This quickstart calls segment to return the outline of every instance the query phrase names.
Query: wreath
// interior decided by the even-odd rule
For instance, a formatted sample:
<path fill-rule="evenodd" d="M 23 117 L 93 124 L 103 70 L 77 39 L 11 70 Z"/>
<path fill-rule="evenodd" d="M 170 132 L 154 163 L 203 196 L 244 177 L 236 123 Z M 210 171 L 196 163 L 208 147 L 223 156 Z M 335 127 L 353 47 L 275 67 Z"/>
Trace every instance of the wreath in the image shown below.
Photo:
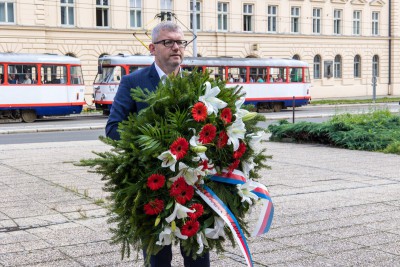
<path fill-rule="evenodd" d="M 271 224 L 273 209 L 266 187 L 256 182 L 260 168 L 269 168 L 265 162 L 270 156 L 265 155 L 265 149 L 257 148 L 264 130 L 256 125 L 259 121 L 264 121 L 265 117 L 251 111 L 252 106 L 243 105 L 245 94 L 241 87 L 227 88 L 224 81 L 211 79 L 208 72 L 195 71 L 176 77 L 171 76 L 158 86 L 156 91 L 138 88 L 131 89 L 131 96 L 135 101 L 148 103 L 148 107 L 130 116 L 118 126 L 121 138 L 117 141 L 102 137 L 102 141 L 112 146 L 112 150 L 105 152 L 94 152 L 98 158 L 81 160 L 81 165 L 94 167 L 96 172 L 102 175 L 102 180 L 106 181 L 104 190 L 110 192 L 110 220 L 113 242 L 122 244 L 121 254 L 129 256 L 131 247 L 138 251 L 144 249 L 148 255 L 154 255 L 165 245 L 180 243 L 185 253 L 195 258 L 202 255 L 207 251 L 214 249 L 218 252 L 224 251 L 223 242 L 229 240 L 235 247 L 235 242 L 239 244 L 250 266 L 252 263 L 244 235 L 249 235 L 248 224 L 245 220 L 245 215 L 253 205 L 261 199 L 265 202 L 264 214 L 260 216 L 259 225 L 256 235 L 265 233 Z"/>

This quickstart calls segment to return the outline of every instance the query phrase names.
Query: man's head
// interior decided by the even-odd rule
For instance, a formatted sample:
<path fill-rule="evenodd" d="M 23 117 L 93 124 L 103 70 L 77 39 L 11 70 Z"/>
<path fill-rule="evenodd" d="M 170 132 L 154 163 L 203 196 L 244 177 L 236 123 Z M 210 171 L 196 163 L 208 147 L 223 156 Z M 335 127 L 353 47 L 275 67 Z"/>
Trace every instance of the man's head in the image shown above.
<path fill-rule="evenodd" d="M 179 70 L 179 67 L 184 57 L 184 53 L 187 42 L 183 39 L 184 35 L 182 29 L 176 24 L 170 21 L 166 21 L 157 25 L 152 31 L 152 42 L 149 47 L 151 54 L 155 56 L 155 60 L 158 66 L 168 75 L 173 72 L 176 74 Z"/>

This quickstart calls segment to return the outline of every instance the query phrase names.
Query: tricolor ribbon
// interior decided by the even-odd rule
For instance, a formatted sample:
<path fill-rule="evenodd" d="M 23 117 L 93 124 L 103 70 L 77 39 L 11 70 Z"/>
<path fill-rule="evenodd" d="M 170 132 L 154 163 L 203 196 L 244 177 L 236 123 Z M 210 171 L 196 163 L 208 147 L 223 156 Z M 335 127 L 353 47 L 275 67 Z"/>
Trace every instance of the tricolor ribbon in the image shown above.
<path fill-rule="evenodd" d="M 267 189 L 263 184 L 253 181 L 251 182 L 257 186 L 253 191 L 250 191 L 262 199 L 264 204 L 260 214 L 262 215 L 258 219 L 256 226 L 251 236 L 258 236 L 266 233 L 269 231 L 272 221 L 273 217 L 274 209 L 271 198 Z M 210 177 L 211 180 L 231 184 L 245 184 L 247 180 L 240 171 L 235 170 L 234 172 L 230 173 L 221 173 L 214 175 Z"/>
<path fill-rule="evenodd" d="M 253 264 L 250 251 L 247 244 L 246 239 L 242 231 L 238 222 L 232 213 L 228 208 L 216 195 L 210 188 L 205 185 L 201 185 L 203 186 L 195 188 L 196 192 L 215 212 L 223 219 L 230 229 L 244 256 L 249 267 L 253 267 Z"/>

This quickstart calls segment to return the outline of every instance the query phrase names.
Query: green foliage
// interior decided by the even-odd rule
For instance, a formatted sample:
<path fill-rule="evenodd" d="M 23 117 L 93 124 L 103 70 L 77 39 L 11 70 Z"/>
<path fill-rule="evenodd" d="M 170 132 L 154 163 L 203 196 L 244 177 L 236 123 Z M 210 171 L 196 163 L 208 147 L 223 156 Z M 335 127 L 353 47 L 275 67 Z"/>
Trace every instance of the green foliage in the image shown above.
<path fill-rule="evenodd" d="M 400 116 L 391 113 L 387 110 L 381 110 L 370 113 L 357 115 L 345 114 L 335 116 L 329 121 L 322 123 L 301 122 L 293 124 L 281 123 L 278 125 L 270 125 L 268 129 L 272 134 L 269 140 L 276 141 L 280 141 L 289 139 L 298 142 L 306 142 L 328 144 L 334 146 L 357 150 L 376 151 L 383 151 L 387 153 L 398 153 L 399 149 L 400 135 Z"/>
<path fill-rule="evenodd" d="M 329 105 L 348 104 L 366 104 L 371 103 L 372 105 L 373 101 L 371 97 L 370 99 L 330 99 L 316 100 L 312 100 L 310 104 L 313 105 L 323 105 L 321 104 Z M 398 102 L 400 101 L 400 97 L 384 97 L 380 98 L 376 98 L 375 103 L 381 103 Z"/>
<path fill-rule="evenodd" d="M 165 220 L 172 212 L 175 205 L 168 190 L 172 183 L 168 179 L 178 175 L 178 167 L 174 172 L 169 168 L 163 168 L 160 161 L 157 157 L 162 153 L 169 150 L 171 145 L 178 137 L 182 137 L 189 141 L 194 135 L 198 135 L 204 125 L 210 123 L 221 131 L 225 130 L 236 120 L 234 115 L 231 123 L 224 122 L 219 115 L 209 114 L 204 122 L 200 123 L 194 120 L 191 112 L 193 105 L 199 102 L 199 97 L 205 94 L 205 82 L 210 81 L 212 87 L 218 86 L 221 90 L 218 95 L 219 99 L 227 103 L 233 114 L 237 113 L 237 108 L 235 104 L 243 95 L 241 88 L 226 88 L 223 80 L 210 80 L 208 73 L 194 71 L 181 77 L 169 77 L 164 84 L 160 83 L 156 91 L 152 92 L 138 88 L 131 89 L 131 95 L 134 100 L 147 103 L 148 107 L 142 110 L 137 114 L 130 115 L 128 119 L 120 123 L 119 128 L 121 140 L 115 141 L 102 137 L 103 142 L 109 144 L 112 148 L 110 152 L 94 153 L 98 156 L 93 159 L 81 160 L 80 165 L 93 167 L 95 172 L 101 174 L 105 184 L 105 190 L 109 192 L 111 205 L 110 212 L 112 218 L 108 221 L 116 226 L 112 230 L 114 243 L 122 244 L 122 256 L 129 256 L 131 247 L 138 251 L 144 248 L 149 255 L 156 253 L 162 248 L 154 243 L 159 240 L 159 235 L 167 224 Z M 245 215 L 249 208 L 247 202 L 242 202 L 235 185 L 216 183 L 203 176 L 206 184 L 226 203 L 241 225 L 244 232 L 248 234 L 247 225 L 244 220 Z M 217 171 L 225 170 L 234 161 L 232 144 L 221 147 L 216 146 L 218 134 L 214 141 L 208 144 L 204 144 L 207 148 L 205 155 L 209 158 Z M 253 159 L 256 166 L 249 173 L 250 178 L 255 179 L 259 178 L 259 169 L 270 167 L 265 163 L 270 156 L 265 155 L 265 149 L 256 152 L 248 145 L 246 151 L 240 158 L 241 162 Z M 200 225 L 200 231 L 213 226 L 216 213 L 210 208 L 198 197 L 194 197 L 189 204 L 202 203 L 204 207 L 204 215 L 198 218 Z M 144 205 L 157 198 L 162 200 L 165 204 L 164 209 L 157 216 L 150 216 L 144 212 Z M 147 185 L 147 178 L 153 174 L 161 174 L 167 178 L 166 186 L 158 190 L 151 190 Z M 180 240 L 185 252 L 195 257 L 199 256 L 195 253 L 199 248 L 195 235 L 185 240 Z M 266 120 L 264 116 L 258 115 L 251 120 L 245 121 L 246 134 L 258 132 L 264 130 L 256 126 L 258 122 Z M 199 155 L 189 149 L 182 162 L 194 169 L 199 167 L 199 161 L 192 161 Z M 222 236 L 217 239 L 207 239 L 208 245 L 204 252 L 210 249 L 223 250 L 222 244 L 225 240 Z M 234 246 L 234 239 L 228 228 L 225 228 L 226 237 Z M 176 226 L 181 228 L 185 220 L 175 220 Z M 252 140 L 247 134 L 243 141 L 247 144 Z M 241 109 L 251 109 L 251 106 L 242 106 Z"/>

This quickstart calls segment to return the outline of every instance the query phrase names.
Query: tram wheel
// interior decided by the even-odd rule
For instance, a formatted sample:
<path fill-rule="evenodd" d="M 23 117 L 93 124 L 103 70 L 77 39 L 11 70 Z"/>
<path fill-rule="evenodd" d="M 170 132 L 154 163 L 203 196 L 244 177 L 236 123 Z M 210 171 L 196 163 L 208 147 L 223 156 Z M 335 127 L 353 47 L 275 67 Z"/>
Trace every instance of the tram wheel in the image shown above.
<path fill-rule="evenodd" d="M 276 112 L 280 112 L 281 111 L 283 106 L 282 103 L 274 103 L 273 106 L 273 111 Z"/>
<path fill-rule="evenodd" d="M 36 112 L 33 110 L 22 110 L 21 113 L 21 117 L 23 121 L 27 123 L 31 123 L 35 121 L 37 118 Z"/>

